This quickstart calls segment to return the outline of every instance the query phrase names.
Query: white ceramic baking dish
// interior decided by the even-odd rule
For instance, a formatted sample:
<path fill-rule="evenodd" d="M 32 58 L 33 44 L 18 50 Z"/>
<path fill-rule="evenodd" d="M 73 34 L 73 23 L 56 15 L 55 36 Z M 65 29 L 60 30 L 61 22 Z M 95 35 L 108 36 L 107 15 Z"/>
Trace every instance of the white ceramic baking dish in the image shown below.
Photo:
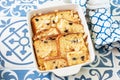
<path fill-rule="evenodd" d="M 38 70 L 39 71 L 42 73 L 45 72 L 52 72 L 57 75 L 60 76 L 66 76 L 75 74 L 79 72 L 82 66 L 89 64 L 92 62 L 93 62 L 93 61 L 95 57 L 94 49 L 90 35 L 90 32 L 89 32 L 87 24 L 83 13 L 82 10 L 79 5 L 73 4 L 63 4 L 59 5 L 49 6 L 46 4 L 48 6 L 43 5 L 45 6 L 41 6 L 41 8 L 37 10 L 33 10 L 28 13 L 28 22 L 29 28 L 30 32 L 29 30 L 31 38 L 30 39 L 31 44 L 33 53 L 34 55 L 34 51 L 32 41 L 32 32 L 31 23 L 30 21 L 32 17 L 36 14 L 43 13 L 54 12 L 54 10 L 73 10 L 78 11 L 79 15 L 79 16 L 84 27 L 84 30 L 85 32 L 88 36 L 87 40 L 88 44 L 89 51 L 90 55 L 90 60 L 88 62 L 81 64 L 76 65 L 63 68 L 62 68 L 51 70 L 44 71 Z M 37 63 L 36 64 L 36 68 L 38 68 Z M 34 56 L 36 59 L 35 55 Z"/>

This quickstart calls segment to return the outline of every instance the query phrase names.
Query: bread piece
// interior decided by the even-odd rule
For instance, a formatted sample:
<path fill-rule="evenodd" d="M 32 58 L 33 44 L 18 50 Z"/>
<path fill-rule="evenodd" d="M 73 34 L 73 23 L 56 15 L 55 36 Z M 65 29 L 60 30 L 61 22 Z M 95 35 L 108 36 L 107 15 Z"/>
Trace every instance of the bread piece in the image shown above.
<path fill-rule="evenodd" d="M 44 61 L 44 59 L 39 57 L 38 55 L 37 58 L 38 68 L 41 70 L 45 70 Z"/>
<path fill-rule="evenodd" d="M 65 11 L 58 11 L 56 14 L 56 18 L 58 18 L 58 20 L 62 19 L 62 18 L 67 20 L 71 20 L 70 21 L 79 23 L 80 21 L 80 20 L 79 16 L 77 12 L 72 10 L 67 10 Z"/>
<path fill-rule="evenodd" d="M 64 35 L 60 37 L 59 42 L 60 46 L 61 56 L 64 57 L 66 56 L 68 52 L 80 52 L 78 51 L 88 52 L 87 46 L 86 45 L 83 39 L 83 34 L 79 34 L 81 33 L 77 34 L 70 34 Z"/>
<path fill-rule="evenodd" d="M 66 60 L 61 58 L 62 59 L 55 59 L 47 61 L 44 62 L 45 69 L 48 70 L 56 69 L 66 67 L 67 65 L 67 61 Z"/>
<path fill-rule="evenodd" d="M 50 28 L 49 30 L 45 30 L 40 32 L 35 35 L 34 34 L 33 40 L 35 40 L 43 38 L 49 36 L 54 36 L 59 34 L 56 28 Z"/>
<path fill-rule="evenodd" d="M 49 29 L 50 28 L 52 23 L 53 23 L 53 21 L 55 18 L 55 13 L 48 13 L 50 14 L 46 14 L 35 16 L 33 17 L 31 21 L 34 34 L 36 34 L 36 33 L 41 31 L 44 30 Z"/>
<path fill-rule="evenodd" d="M 82 51 L 78 51 L 80 52 L 68 52 L 67 55 L 67 59 L 69 66 L 83 63 L 88 61 L 89 57 L 89 55 L 86 51 L 86 53 Z"/>
<path fill-rule="evenodd" d="M 57 51 L 56 42 L 55 40 L 51 40 L 47 39 L 49 40 L 35 40 L 34 42 L 34 46 L 35 52 L 37 57 L 44 58 L 50 56 L 56 56 L 57 55 Z"/>
<path fill-rule="evenodd" d="M 70 21 L 63 19 L 61 19 L 57 24 L 57 28 L 59 29 L 61 33 L 84 33 L 84 29 L 82 25 L 80 24 L 74 23 Z"/>

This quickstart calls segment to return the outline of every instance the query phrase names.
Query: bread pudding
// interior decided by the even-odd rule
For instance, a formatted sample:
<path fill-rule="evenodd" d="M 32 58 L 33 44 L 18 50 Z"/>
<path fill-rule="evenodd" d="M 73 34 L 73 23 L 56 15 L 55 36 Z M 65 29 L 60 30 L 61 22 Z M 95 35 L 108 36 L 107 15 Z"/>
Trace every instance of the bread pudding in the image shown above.
<path fill-rule="evenodd" d="M 42 70 L 49 70 L 61 68 L 76 65 L 81 64 L 89 61 L 90 59 L 90 55 L 89 53 L 87 41 L 86 42 L 87 37 L 86 33 L 85 33 L 83 25 L 77 11 L 71 10 L 64 10 L 60 11 L 58 10 L 56 11 L 43 14 L 36 15 L 32 17 L 31 21 L 33 33 L 33 45 L 39 69 Z"/>

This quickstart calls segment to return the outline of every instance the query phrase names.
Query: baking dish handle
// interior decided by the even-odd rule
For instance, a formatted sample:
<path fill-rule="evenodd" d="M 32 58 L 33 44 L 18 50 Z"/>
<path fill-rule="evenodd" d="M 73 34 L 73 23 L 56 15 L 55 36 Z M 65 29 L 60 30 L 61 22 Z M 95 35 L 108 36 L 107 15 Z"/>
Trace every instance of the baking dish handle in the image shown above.
<path fill-rule="evenodd" d="M 58 76 L 67 76 L 76 74 L 80 71 L 81 67 L 81 65 L 74 65 L 76 66 L 72 66 L 59 69 L 54 70 L 53 73 L 57 75 Z"/>

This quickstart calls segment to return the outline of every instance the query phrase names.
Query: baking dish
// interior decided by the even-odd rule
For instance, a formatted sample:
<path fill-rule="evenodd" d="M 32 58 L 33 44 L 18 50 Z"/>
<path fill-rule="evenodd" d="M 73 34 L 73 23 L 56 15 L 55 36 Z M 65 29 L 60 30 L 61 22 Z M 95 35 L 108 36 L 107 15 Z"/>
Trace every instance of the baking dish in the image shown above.
<path fill-rule="evenodd" d="M 30 39 L 30 44 L 32 48 L 32 53 L 34 54 L 34 58 L 36 58 L 34 52 L 32 38 L 33 35 L 31 25 L 31 18 L 35 15 L 42 13 L 45 14 L 45 13 L 54 12 L 56 10 L 74 10 L 78 12 L 81 22 L 84 28 L 85 34 L 87 34 L 88 38 L 87 36 L 88 48 L 90 56 L 90 60 L 88 62 L 72 66 L 62 68 L 51 70 L 42 71 L 38 69 L 38 71 L 42 73 L 47 72 L 52 72 L 57 75 L 60 76 L 66 76 L 75 74 L 79 72 L 82 66 L 89 64 L 94 61 L 95 56 L 93 44 L 91 39 L 89 30 L 86 22 L 85 17 L 82 11 L 82 10 L 79 5 L 75 4 L 72 4 L 68 3 L 66 4 L 57 5 L 51 6 L 45 6 L 45 4 L 43 8 L 43 5 L 40 9 L 34 10 L 33 10 L 29 12 L 27 18 L 28 16 L 28 23 L 30 35 L 31 36 Z M 34 62 L 36 62 L 35 66 L 36 64 L 36 68 L 38 68 L 37 63 L 37 61 Z"/>

